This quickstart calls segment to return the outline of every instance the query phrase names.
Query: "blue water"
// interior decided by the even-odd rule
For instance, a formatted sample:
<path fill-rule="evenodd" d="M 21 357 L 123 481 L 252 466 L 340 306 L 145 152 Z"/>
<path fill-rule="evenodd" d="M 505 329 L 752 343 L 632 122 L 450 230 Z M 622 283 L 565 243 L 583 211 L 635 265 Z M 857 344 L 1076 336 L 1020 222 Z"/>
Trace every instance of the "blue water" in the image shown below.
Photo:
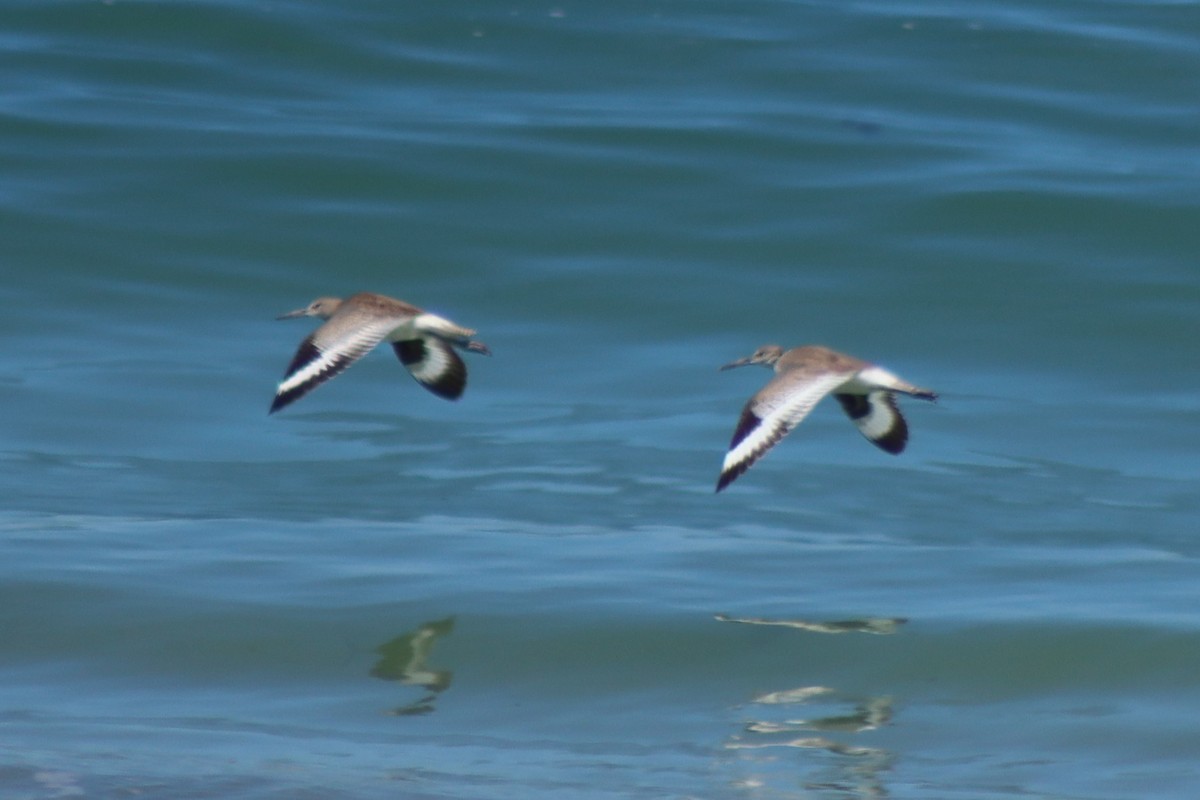
<path fill-rule="evenodd" d="M 1200 21 L 1191 2 L 862 3 L 685 1 L 604 3 L 113 2 L 8 2 L 0 19 L 0 300 L 0 796 L 16 798 L 676 798 L 1192 800 L 1200 725 L 1198 326 Z M 770 376 L 762 369 L 716 370 L 767 342 L 829 344 L 941 392 L 938 405 L 901 400 L 913 435 L 897 459 L 871 448 L 830 400 L 723 494 L 712 489 L 741 406 Z M 384 347 L 293 406 L 267 417 L 275 386 L 312 321 L 273 320 L 316 296 L 368 290 L 403 298 L 477 329 L 495 356 L 468 355 L 469 387 L 457 404 L 422 391 Z"/>

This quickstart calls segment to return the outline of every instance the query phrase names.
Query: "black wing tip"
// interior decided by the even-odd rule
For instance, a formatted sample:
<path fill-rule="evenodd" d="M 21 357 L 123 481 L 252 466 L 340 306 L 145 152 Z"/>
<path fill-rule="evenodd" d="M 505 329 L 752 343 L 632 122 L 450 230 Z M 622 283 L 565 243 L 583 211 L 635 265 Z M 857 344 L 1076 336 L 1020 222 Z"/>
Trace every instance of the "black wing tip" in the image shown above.
<path fill-rule="evenodd" d="M 907 440 L 907 436 L 893 436 L 892 431 L 880 438 L 871 440 L 878 447 L 882 450 L 892 455 L 899 455 L 906 449 Z"/>
<path fill-rule="evenodd" d="M 763 450 L 736 464 L 722 471 L 716 484 L 715 493 L 719 493 L 747 472 L 761 457 L 767 450 Z"/>
<path fill-rule="evenodd" d="M 301 386 L 286 392 L 278 393 L 274 398 L 267 415 L 273 414 L 294 402 L 309 391 L 313 387 L 309 386 Z"/>
<path fill-rule="evenodd" d="M 908 427 L 903 415 L 900 411 L 893 392 L 885 391 L 868 395 L 846 394 L 837 394 L 836 397 L 848 417 L 854 422 L 866 439 L 880 449 L 892 455 L 898 455 L 904 451 L 908 438 Z M 892 416 L 892 426 L 878 437 L 869 435 L 861 426 L 860 422 L 873 413 L 873 400 L 888 409 Z"/>
<path fill-rule="evenodd" d="M 466 388 L 467 376 L 465 365 L 454 355 L 453 351 L 447 348 L 452 360 L 446 370 L 431 381 L 425 381 L 418 379 L 418 383 L 435 395 L 447 400 L 456 401 L 461 398 Z"/>
<path fill-rule="evenodd" d="M 465 375 L 461 381 L 444 381 L 440 383 L 425 383 L 418 381 L 422 386 L 435 395 L 447 400 L 456 401 L 461 398 L 465 390 Z"/>
<path fill-rule="evenodd" d="M 903 416 L 893 402 L 889 404 L 894 414 L 894 425 L 878 437 L 864 437 L 880 449 L 892 455 L 899 455 L 905 450 L 909 435 L 908 426 Z"/>
<path fill-rule="evenodd" d="M 393 347 L 399 359 L 418 383 L 433 394 L 447 400 L 456 401 L 463 395 L 467 383 L 466 367 L 451 347 L 445 344 L 433 345 L 419 338 L 394 342 Z M 447 358 L 447 368 L 432 380 L 422 380 L 414 369 L 429 356 L 429 346 L 437 347 Z"/>
<path fill-rule="evenodd" d="M 722 491 L 748 471 L 752 465 L 758 461 L 758 455 L 739 463 L 722 471 L 716 485 L 715 494 Z"/>

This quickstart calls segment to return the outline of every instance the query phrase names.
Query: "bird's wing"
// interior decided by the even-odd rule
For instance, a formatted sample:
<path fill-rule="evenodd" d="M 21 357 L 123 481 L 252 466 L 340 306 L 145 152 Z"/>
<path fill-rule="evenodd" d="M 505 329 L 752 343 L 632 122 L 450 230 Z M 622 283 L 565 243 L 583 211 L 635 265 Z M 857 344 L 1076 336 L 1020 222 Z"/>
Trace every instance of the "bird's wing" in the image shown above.
<path fill-rule="evenodd" d="M 424 337 L 393 342 L 393 347 L 399 359 L 419 383 L 431 392 L 446 399 L 455 400 L 462 396 L 466 383 L 466 366 L 450 344 L 434 336 Z"/>
<path fill-rule="evenodd" d="M 801 370 L 778 375 L 745 404 L 723 463 L 716 490 L 720 491 L 742 474 L 807 416 L 814 406 L 827 394 L 847 379 L 846 374 L 835 372 L 808 373 Z"/>
<path fill-rule="evenodd" d="M 326 381 L 336 376 L 372 349 L 389 334 L 395 326 L 395 319 L 382 318 L 377 321 L 356 320 L 354 325 L 345 325 L 343 320 L 334 317 L 318 328 L 301 343 L 278 388 L 269 413 L 273 413 L 298 399 Z"/>
<path fill-rule="evenodd" d="M 904 450 L 908 436 L 907 424 L 896 404 L 895 396 L 889 391 L 879 390 L 866 395 L 846 394 L 836 394 L 837 398 L 846 413 L 866 438 L 881 449 L 892 454 L 899 454 Z"/>

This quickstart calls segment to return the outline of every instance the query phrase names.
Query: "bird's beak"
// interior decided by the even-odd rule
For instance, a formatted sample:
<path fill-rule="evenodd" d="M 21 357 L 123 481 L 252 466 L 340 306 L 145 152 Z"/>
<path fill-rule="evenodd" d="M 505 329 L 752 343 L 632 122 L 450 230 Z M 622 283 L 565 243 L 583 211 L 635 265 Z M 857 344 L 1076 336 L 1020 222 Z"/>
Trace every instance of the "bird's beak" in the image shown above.
<path fill-rule="evenodd" d="M 719 371 L 723 371 L 743 366 L 754 364 L 752 355 L 751 357 L 745 357 L 734 361 L 724 365 L 719 368 Z"/>
<path fill-rule="evenodd" d="M 285 313 L 276 317 L 276 320 L 283 320 L 301 317 L 306 315 L 308 309 L 307 307 Z"/>

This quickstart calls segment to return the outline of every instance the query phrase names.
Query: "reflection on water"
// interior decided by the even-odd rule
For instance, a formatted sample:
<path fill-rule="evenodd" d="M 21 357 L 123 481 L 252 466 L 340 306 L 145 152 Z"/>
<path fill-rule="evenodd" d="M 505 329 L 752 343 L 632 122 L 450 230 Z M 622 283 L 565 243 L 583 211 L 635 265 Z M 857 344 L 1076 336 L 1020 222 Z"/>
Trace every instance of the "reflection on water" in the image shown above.
<path fill-rule="evenodd" d="M 859 746 L 851 746 L 823 737 L 803 737 L 793 739 L 770 742 L 731 742 L 726 745 L 727 749 L 758 749 L 776 747 L 787 747 L 817 749 L 822 749 L 839 755 L 858 756 L 876 755 L 881 756 L 887 755 L 887 751 L 881 749 Z"/>
<path fill-rule="evenodd" d="M 802 703 L 813 697 L 834 692 L 835 690 L 827 687 L 819 686 L 808 686 L 794 689 L 765 693 L 754 698 L 752 702 L 758 704 L 783 704 Z"/>
<path fill-rule="evenodd" d="M 888 796 L 884 778 L 896 758 L 892 752 L 855 739 L 891 723 L 895 712 L 892 696 L 849 697 L 829 686 L 806 685 L 758 694 L 744 708 L 749 712 L 738 733 L 731 735 L 723 746 L 736 763 L 740 776 L 733 784 L 752 797 L 835 798 L 874 800 Z M 899 618 L 869 618 L 829 622 L 791 619 L 737 618 L 721 614 L 716 617 L 718 621 L 785 627 L 816 633 L 835 634 L 855 632 L 882 635 L 892 634 L 907 620 Z M 813 757 L 799 761 L 796 752 L 814 753 Z"/>
<path fill-rule="evenodd" d="M 889 750 L 845 740 L 845 736 L 855 736 L 890 723 L 893 713 L 892 698 L 885 696 L 868 698 L 856 702 L 842 697 L 833 689 L 816 685 L 767 693 L 754 698 L 749 705 L 755 717 L 745 722 L 741 732 L 730 737 L 724 748 L 736 756 L 745 775 L 734 783 L 755 797 L 766 792 L 772 797 L 844 797 L 871 800 L 888 796 L 883 778 L 895 759 Z M 797 762 L 785 754 L 796 750 L 824 752 L 830 756 L 813 771 L 811 762 L 803 764 L 804 778 L 797 778 Z M 843 735 L 839 740 L 826 735 L 795 736 L 804 732 Z M 800 717 L 795 712 L 802 706 L 817 713 Z M 855 704 L 849 714 L 841 710 L 849 701 Z M 784 713 L 788 717 L 780 719 L 773 718 Z"/>
<path fill-rule="evenodd" d="M 857 733 L 878 728 L 890 721 L 892 714 L 892 699 L 886 696 L 869 699 L 860 705 L 850 714 L 819 717 L 808 719 L 789 720 L 782 722 L 759 721 L 748 724 L 746 730 L 752 733 L 785 733 L 809 730 Z"/>
<path fill-rule="evenodd" d="M 421 624 L 415 631 L 398 636 L 375 649 L 382 656 L 370 670 L 371 677 L 423 687 L 429 693 L 412 703 L 398 707 L 389 712 L 394 715 L 406 715 L 423 714 L 433 711 L 435 698 L 451 684 L 452 671 L 431 668 L 426 663 L 437 640 L 452 631 L 455 617 L 449 617 L 443 620 Z"/>
<path fill-rule="evenodd" d="M 78 774 L 59 770 L 41 770 L 33 773 L 32 778 L 44 793 L 40 796 L 48 798 L 56 798 L 79 797 L 85 796 L 85 790 L 79 785 Z"/>
<path fill-rule="evenodd" d="M 884 635 L 895 633 L 898 627 L 908 621 L 904 618 L 869 618 L 834 621 L 815 621 L 796 619 L 783 619 L 775 620 L 757 617 L 734 617 L 724 614 L 716 614 L 715 619 L 726 622 L 772 626 L 780 626 L 820 633 L 835 634 L 854 632 Z"/>

